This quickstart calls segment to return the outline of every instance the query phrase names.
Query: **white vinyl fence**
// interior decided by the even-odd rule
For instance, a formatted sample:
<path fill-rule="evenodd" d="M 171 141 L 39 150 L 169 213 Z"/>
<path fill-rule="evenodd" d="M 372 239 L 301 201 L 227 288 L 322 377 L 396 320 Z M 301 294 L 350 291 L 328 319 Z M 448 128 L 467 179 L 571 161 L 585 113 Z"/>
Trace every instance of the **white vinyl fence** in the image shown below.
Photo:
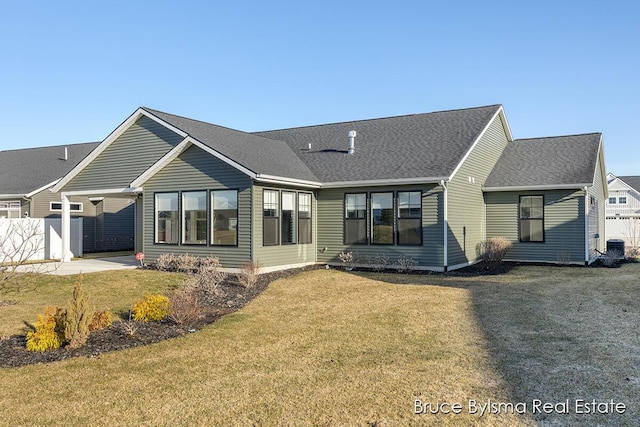
<path fill-rule="evenodd" d="M 61 218 L 23 218 L 21 219 L 0 219 L 0 263 L 11 262 L 34 261 L 49 259 L 61 259 Z M 71 248 L 72 256 L 82 256 L 82 243 L 83 233 L 82 218 L 71 218 Z"/>

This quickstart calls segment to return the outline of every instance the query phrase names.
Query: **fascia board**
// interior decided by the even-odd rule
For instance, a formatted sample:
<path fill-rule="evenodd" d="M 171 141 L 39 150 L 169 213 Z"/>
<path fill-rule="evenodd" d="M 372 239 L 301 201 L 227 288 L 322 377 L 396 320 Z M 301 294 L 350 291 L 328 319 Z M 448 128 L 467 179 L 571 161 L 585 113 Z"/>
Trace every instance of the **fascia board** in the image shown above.
<path fill-rule="evenodd" d="M 58 179 L 35 190 L 31 192 L 26 194 L 25 197 L 29 198 L 47 189 L 49 189 L 60 181 L 60 179 Z"/>
<path fill-rule="evenodd" d="M 399 185 L 424 184 L 437 184 L 443 181 L 449 181 L 448 177 L 419 177 L 415 178 L 384 179 L 376 180 L 346 181 L 323 183 L 320 188 L 332 188 L 355 187 L 371 187 L 376 186 Z"/>
<path fill-rule="evenodd" d="M 28 196 L 25 194 L 0 194 L 0 198 L 5 198 L 20 199 Z"/>
<path fill-rule="evenodd" d="M 541 185 L 523 186 L 501 187 L 483 187 L 481 191 L 488 192 L 496 192 L 519 191 L 534 191 L 557 190 L 562 190 L 571 189 L 580 190 L 585 187 L 589 187 L 593 185 L 593 183 L 577 183 L 575 184 L 561 184 Z"/>
<path fill-rule="evenodd" d="M 256 181 L 264 183 L 279 184 L 296 186 L 310 188 L 319 188 L 323 185 L 319 182 L 311 181 L 282 177 L 265 174 L 257 174 L 255 179 Z"/>
<path fill-rule="evenodd" d="M 144 116 L 175 132 L 182 137 L 188 136 L 185 132 L 163 121 L 143 108 L 139 108 L 132 114 L 113 131 L 86 157 L 59 181 L 52 189 L 53 192 L 59 192 L 63 187 L 83 170 L 89 164 L 103 152 L 119 137 L 128 129 L 140 118 Z"/>
<path fill-rule="evenodd" d="M 65 191 L 61 192 L 61 195 L 68 196 L 87 196 L 110 195 L 127 195 L 139 193 L 143 191 L 142 187 L 129 187 L 125 188 L 117 188 L 103 189 L 83 190 Z"/>
<path fill-rule="evenodd" d="M 506 121 L 506 117 L 504 113 L 502 105 L 500 105 L 498 109 L 492 117 L 487 123 L 483 129 L 474 141 L 454 170 L 450 176 L 447 180 L 451 181 L 463 165 L 474 150 L 495 119 L 499 116 L 503 119 L 503 123 L 506 127 L 507 140 L 510 142 L 513 140 L 510 130 Z"/>

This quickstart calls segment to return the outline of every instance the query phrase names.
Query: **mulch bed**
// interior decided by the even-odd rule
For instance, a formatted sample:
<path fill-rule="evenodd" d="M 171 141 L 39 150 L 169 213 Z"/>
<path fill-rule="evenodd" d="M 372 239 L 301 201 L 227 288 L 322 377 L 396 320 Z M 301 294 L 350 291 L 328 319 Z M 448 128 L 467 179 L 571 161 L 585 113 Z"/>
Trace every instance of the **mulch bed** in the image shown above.
<path fill-rule="evenodd" d="M 219 285 L 215 298 L 208 298 L 203 314 L 197 323 L 187 327 L 181 327 L 168 320 L 157 322 L 116 322 L 111 326 L 105 329 L 92 332 L 86 344 L 80 348 L 72 349 L 64 347 L 43 352 L 31 352 L 26 350 L 26 335 L 16 335 L 0 340 L 0 368 L 10 368 L 39 363 L 46 363 L 78 357 L 97 357 L 102 353 L 120 350 L 154 343 L 194 332 L 217 320 L 222 316 L 240 309 L 264 291 L 270 283 L 280 278 L 292 276 L 302 271 L 319 268 L 312 266 L 299 269 L 286 270 L 260 275 L 256 284 L 250 288 L 245 288 L 233 281 L 226 281 Z M 136 328 L 133 334 L 125 326 L 131 325 Z"/>

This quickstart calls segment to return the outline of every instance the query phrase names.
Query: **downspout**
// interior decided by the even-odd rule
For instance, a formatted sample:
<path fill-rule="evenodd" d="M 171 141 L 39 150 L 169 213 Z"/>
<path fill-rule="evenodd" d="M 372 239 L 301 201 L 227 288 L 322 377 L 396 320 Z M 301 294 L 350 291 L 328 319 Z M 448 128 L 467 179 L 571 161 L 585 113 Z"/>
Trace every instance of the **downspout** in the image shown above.
<path fill-rule="evenodd" d="M 589 251 L 589 235 L 590 237 L 589 228 L 589 212 L 590 208 L 588 198 L 588 189 L 586 185 L 583 189 L 584 191 L 585 218 L 585 266 L 589 265 L 590 256 Z"/>
<path fill-rule="evenodd" d="M 448 190 L 444 180 L 440 180 L 440 184 L 443 189 L 443 249 L 444 247 L 443 256 L 443 267 L 445 273 L 448 268 Z"/>

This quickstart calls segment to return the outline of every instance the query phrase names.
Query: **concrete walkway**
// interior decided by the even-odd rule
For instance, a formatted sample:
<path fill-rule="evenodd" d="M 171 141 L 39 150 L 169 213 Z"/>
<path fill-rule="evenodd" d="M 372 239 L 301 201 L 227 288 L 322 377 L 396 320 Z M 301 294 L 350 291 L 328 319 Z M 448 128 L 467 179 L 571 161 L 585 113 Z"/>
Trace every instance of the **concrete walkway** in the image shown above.
<path fill-rule="evenodd" d="M 80 259 L 64 263 L 56 262 L 36 264 L 30 264 L 21 266 L 17 269 L 22 272 L 32 272 L 55 275 L 73 275 L 81 273 L 90 273 L 111 270 L 134 269 L 140 266 L 140 262 L 135 259 L 134 255 L 122 256 L 91 259 Z"/>

